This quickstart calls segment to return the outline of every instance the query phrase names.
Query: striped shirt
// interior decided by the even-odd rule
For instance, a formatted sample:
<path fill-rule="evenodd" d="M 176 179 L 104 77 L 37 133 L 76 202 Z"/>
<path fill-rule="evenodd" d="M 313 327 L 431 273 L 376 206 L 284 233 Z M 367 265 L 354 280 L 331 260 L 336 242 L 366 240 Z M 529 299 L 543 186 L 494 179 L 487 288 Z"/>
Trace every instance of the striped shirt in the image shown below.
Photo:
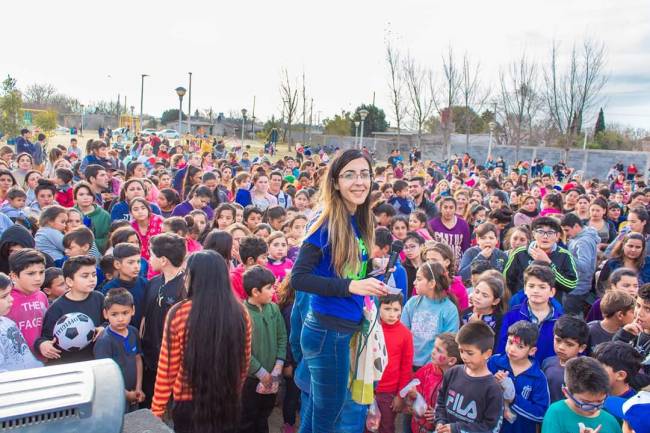
<path fill-rule="evenodd" d="M 163 335 L 151 411 L 158 417 L 162 417 L 172 394 L 174 401 L 188 401 L 192 400 L 191 386 L 187 381 L 183 367 L 183 358 L 186 343 L 187 323 L 191 310 L 192 300 L 187 300 L 175 312 L 174 316 L 169 325 L 165 327 Z M 246 321 L 245 352 L 244 364 L 241 369 L 241 384 L 245 380 L 249 366 L 251 354 L 251 321 L 247 311 L 244 307 L 242 310 Z"/>

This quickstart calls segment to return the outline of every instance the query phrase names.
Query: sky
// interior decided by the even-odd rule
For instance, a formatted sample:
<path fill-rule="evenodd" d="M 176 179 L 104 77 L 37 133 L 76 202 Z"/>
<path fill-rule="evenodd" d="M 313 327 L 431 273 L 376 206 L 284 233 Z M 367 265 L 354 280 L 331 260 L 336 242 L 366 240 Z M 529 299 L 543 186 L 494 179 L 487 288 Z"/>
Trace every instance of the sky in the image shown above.
<path fill-rule="evenodd" d="M 389 32 L 397 48 L 411 54 L 419 63 L 440 73 L 443 53 L 451 46 L 460 58 L 464 53 L 481 65 L 483 83 L 494 91 L 499 71 L 525 53 L 529 58 L 545 64 L 554 39 L 565 55 L 573 44 L 590 37 L 606 44 L 608 81 L 597 108 L 604 107 L 606 121 L 650 130 L 650 7 L 647 0 L 500 0 L 494 3 L 477 0 L 436 1 L 334 0 L 323 2 L 290 0 L 230 2 L 119 0 L 66 1 L 62 2 L 35 0 L 28 2 L 11 1 L 2 6 L 5 17 L 0 25 L 0 76 L 15 76 L 21 89 L 33 83 L 51 83 L 60 92 L 77 98 L 84 104 L 127 96 L 127 106 L 134 105 L 139 113 L 141 74 L 148 74 L 144 86 L 144 112 L 158 116 L 166 109 L 179 107 L 175 87 L 188 87 L 188 72 L 192 72 L 192 110 L 212 108 L 215 113 L 239 112 L 244 107 L 251 113 L 255 96 L 255 116 L 260 119 L 279 117 L 281 109 L 280 88 L 281 71 L 285 67 L 293 80 L 305 74 L 308 97 L 313 99 L 314 122 L 373 100 L 390 115 L 384 43 Z"/>

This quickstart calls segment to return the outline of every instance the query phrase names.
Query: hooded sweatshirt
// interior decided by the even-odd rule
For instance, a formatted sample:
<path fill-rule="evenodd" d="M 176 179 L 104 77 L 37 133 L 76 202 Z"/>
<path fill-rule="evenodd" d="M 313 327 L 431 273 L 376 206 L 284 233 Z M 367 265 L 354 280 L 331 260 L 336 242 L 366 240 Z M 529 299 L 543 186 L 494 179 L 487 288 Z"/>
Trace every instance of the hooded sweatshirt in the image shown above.
<path fill-rule="evenodd" d="M 35 236 L 35 245 L 36 249 L 49 255 L 55 261 L 63 258 L 64 254 L 63 240 L 64 234 L 58 230 L 50 227 L 42 227 L 37 232 Z"/>
<path fill-rule="evenodd" d="M 591 227 L 585 226 L 581 232 L 572 239 L 569 240 L 568 249 L 574 258 L 578 279 L 576 287 L 571 293 L 573 295 L 584 295 L 590 292 L 592 285 L 592 281 L 596 268 L 598 243 L 601 241 L 597 231 Z"/>
<path fill-rule="evenodd" d="M 99 251 L 104 252 L 107 244 L 111 221 L 110 215 L 101 207 L 95 204 L 92 212 L 83 215 L 83 223 L 92 230 L 95 237 L 95 242 Z"/>
<path fill-rule="evenodd" d="M 4 246 L 7 244 L 16 244 L 21 246 L 24 248 L 35 248 L 35 242 L 30 232 L 24 226 L 17 224 L 6 229 L 0 237 L 0 251 L 2 251 L 2 257 L 0 257 L 0 271 L 9 274 L 8 257 L 8 247 Z"/>

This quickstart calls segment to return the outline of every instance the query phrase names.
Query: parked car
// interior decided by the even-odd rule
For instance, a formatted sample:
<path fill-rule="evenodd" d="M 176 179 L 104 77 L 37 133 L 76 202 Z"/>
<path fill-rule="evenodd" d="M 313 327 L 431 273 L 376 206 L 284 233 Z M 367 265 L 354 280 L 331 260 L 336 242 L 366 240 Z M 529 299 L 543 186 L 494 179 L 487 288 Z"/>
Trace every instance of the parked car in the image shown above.
<path fill-rule="evenodd" d="M 172 129 L 163 129 L 157 133 L 157 136 L 168 139 L 179 139 L 180 137 L 179 133 L 176 130 Z"/>
<path fill-rule="evenodd" d="M 56 134 L 70 134 L 70 128 L 69 128 L 62 126 L 57 126 L 54 131 L 55 131 Z"/>
<path fill-rule="evenodd" d="M 143 137 L 147 137 L 155 133 L 156 133 L 157 136 L 157 130 L 152 128 L 146 128 L 141 131 L 141 136 Z"/>

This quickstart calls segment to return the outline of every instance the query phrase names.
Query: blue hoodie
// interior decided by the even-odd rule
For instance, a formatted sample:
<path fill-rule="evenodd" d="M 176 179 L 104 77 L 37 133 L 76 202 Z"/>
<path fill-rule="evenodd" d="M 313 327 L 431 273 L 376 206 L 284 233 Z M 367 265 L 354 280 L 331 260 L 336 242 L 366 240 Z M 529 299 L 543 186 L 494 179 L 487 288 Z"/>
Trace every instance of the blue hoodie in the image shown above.
<path fill-rule="evenodd" d="M 500 370 L 507 371 L 515 386 L 515 398 L 510 404 L 511 410 L 518 416 L 512 424 L 505 420 L 502 426 L 501 433 L 535 433 L 542 422 L 544 415 L 550 404 L 549 390 L 546 377 L 540 368 L 536 360 L 532 359 L 532 365 L 525 371 L 515 376 L 510 365 L 510 361 L 505 353 L 491 356 L 487 365 L 489 370 L 494 374 Z"/>
<path fill-rule="evenodd" d="M 554 337 L 553 332 L 553 328 L 556 321 L 562 314 L 561 309 L 558 309 L 554 303 L 550 302 L 552 310 L 550 316 L 538 324 L 539 331 L 539 335 L 537 343 L 537 351 L 535 355 L 535 359 L 539 365 L 547 358 L 555 355 L 553 344 Z M 507 340 L 507 336 L 508 328 L 513 324 L 519 321 L 524 320 L 532 323 L 531 317 L 532 315 L 529 308 L 527 299 L 525 296 L 523 302 L 504 315 L 499 337 L 496 353 L 504 353 Z"/>

